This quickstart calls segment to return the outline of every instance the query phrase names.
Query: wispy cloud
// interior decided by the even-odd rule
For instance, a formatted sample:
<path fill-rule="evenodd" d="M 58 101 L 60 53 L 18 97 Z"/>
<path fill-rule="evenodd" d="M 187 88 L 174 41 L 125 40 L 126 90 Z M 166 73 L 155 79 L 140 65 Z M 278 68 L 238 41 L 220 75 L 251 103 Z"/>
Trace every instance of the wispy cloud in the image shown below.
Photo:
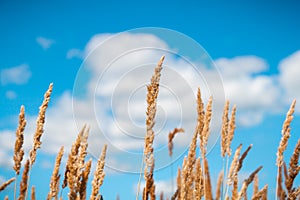
<path fill-rule="evenodd" d="M 238 107 L 239 113 L 238 122 L 244 126 L 252 126 L 260 123 L 263 119 L 265 113 L 277 109 L 280 96 L 280 92 L 277 81 L 274 76 L 270 76 L 262 75 L 262 72 L 268 71 L 268 64 L 261 58 L 252 55 L 250 56 L 242 56 L 231 58 L 221 58 L 215 61 L 216 64 L 220 70 L 222 75 L 226 98 L 230 100 L 232 104 L 234 104 Z"/>
<path fill-rule="evenodd" d="M 6 91 L 5 96 L 6 94 L 6 98 L 12 100 L 16 98 L 17 96 L 16 92 L 11 90 L 7 90 L 9 91 Z"/>
<path fill-rule="evenodd" d="M 36 40 L 37 43 L 45 50 L 50 48 L 55 42 L 55 40 L 43 37 L 37 37 Z"/>
<path fill-rule="evenodd" d="M 18 66 L 5 69 L 2 69 L 0 72 L 0 76 L 1 84 L 3 85 L 12 84 L 21 85 L 27 83 L 30 78 L 32 74 L 27 64 L 23 64 Z"/>
<path fill-rule="evenodd" d="M 300 101 L 300 95 L 299 91 L 300 85 L 300 50 L 299 50 L 281 61 L 279 65 L 279 69 L 280 73 L 279 78 L 280 85 L 281 85 L 285 92 L 285 94 L 283 95 L 288 102 L 285 103 L 290 104 L 291 100 L 295 98 L 299 99 Z"/>
<path fill-rule="evenodd" d="M 80 59 L 84 57 L 84 53 L 79 49 L 77 49 L 73 48 L 75 49 L 70 49 L 67 53 L 67 57 L 66 55 L 67 59 L 77 58 L 81 58 Z"/>

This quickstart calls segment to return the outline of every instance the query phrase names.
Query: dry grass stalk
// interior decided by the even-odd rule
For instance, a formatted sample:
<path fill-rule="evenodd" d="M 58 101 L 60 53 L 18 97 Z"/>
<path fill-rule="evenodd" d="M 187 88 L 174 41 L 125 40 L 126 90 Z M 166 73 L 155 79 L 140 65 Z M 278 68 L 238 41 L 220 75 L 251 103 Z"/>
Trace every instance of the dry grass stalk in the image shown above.
<path fill-rule="evenodd" d="M 299 168 L 300 169 L 298 165 L 300 150 L 300 139 L 298 139 L 298 141 L 293 152 L 293 154 L 290 159 L 288 173 L 288 175 L 285 182 L 286 183 L 286 187 L 289 193 L 292 190 L 294 181 L 299 172 Z"/>
<path fill-rule="evenodd" d="M 161 191 L 160 196 L 160 200 L 161 200 L 165 199 L 163 198 L 164 194 L 163 196 L 163 191 Z"/>
<path fill-rule="evenodd" d="M 10 179 L 5 182 L 1 185 L 0 186 L 0 191 L 2 191 L 9 185 L 17 179 L 14 177 Z"/>
<path fill-rule="evenodd" d="M 187 199 L 193 195 L 193 184 L 194 180 L 193 171 L 195 166 L 196 158 L 196 152 L 197 144 L 198 132 L 196 127 L 189 149 L 188 154 L 188 156 L 186 162 L 186 166 L 182 168 L 182 180 L 185 184 L 187 186 L 183 189 L 185 189 L 185 191 L 182 196 L 183 199 Z"/>
<path fill-rule="evenodd" d="M 229 109 L 229 101 L 226 101 L 223 112 L 222 122 L 221 139 L 221 153 L 222 157 L 225 157 L 227 150 L 228 129 L 229 121 L 228 115 Z"/>
<path fill-rule="evenodd" d="M 201 199 L 204 194 L 203 190 L 204 190 L 203 176 L 202 171 L 201 165 L 200 158 L 197 158 L 195 166 L 195 180 L 194 185 L 195 183 L 194 190 L 194 199 L 198 200 L 202 200 Z"/>
<path fill-rule="evenodd" d="M 224 175 L 223 170 L 219 173 L 218 177 L 216 191 L 216 198 L 214 199 L 219 200 L 221 197 L 221 190 L 223 181 L 223 177 Z"/>
<path fill-rule="evenodd" d="M 237 171 L 238 167 L 240 152 L 242 147 L 241 143 L 238 148 L 236 150 L 232 161 L 229 170 L 227 177 L 227 184 L 230 185 L 233 183 L 233 180 L 235 173 L 239 172 Z"/>
<path fill-rule="evenodd" d="M 276 194 L 277 192 L 277 197 L 280 199 L 285 199 L 286 194 L 282 186 L 282 166 L 280 166 L 278 167 L 277 180 L 277 189 Z"/>
<path fill-rule="evenodd" d="M 247 149 L 239 159 L 238 158 L 239 157 L 242 145 L 240 145 L 236 151 L 232 162 L 231 165 L 228 175 L 228 182 L 230 185 L 230 181 L 233 183 L 232 195 L 232 199 L 238 199 L 238 172 L 240 171 L 243 161 L 247 154 L 249 147 Z M 245 199 L 247 198 L 246 194 L 243 195 L 245 195 L 244 198 Z M 237 158 L 238 160 L 238 162 L 236 162 L 235 158 Z M 231 172 L 231 170 L 232 170 L 234 171 Z M 230 180 L 231 178 L 233 180 Z M 231 174 L 232 173 L 232 176 Z"/>
<path fill-rule="evenodd" d="M 181 175 L 181 180 L 180 189 L 179 193 L 180 191 L 180 199 L 185 199 L 184 197 L 188 196 L 186 194 L 187 189 L 186 188 L 188 187 L 186 183 L 186 182 L 183 177 L 184 177 L 183 173 L 185 172 L 183 171 L 187 171 L 187 157 L 185 156 L 183 160 Z"/>
<path fill-rule="evenodd" d="M 233 184 L 232 195 L 232 199 L 234 200 L 238 199 L 238 172 L 236 169 L 233 176 Z"/>
<path fill-rule="evenodd" d="M 81 137 L 80 146 L 78 156 L 78 161 L 77 159 L 78 165 L 77 176 L 80 176 L 80 170 L 84 168 L 85 160 L 87 153 L 88 143 L 88 139 L 90 128 L 87 128 L 85 124 L 83 130 L 82 128 Z"/>
<path fill-rule="evenodd" d="M 296 200 L 298 198 L 299 200 L 300 194 L 300 187 L 298 187 L 298 188 L 288 194 L 288 198 L 286 199 L 291 200 Z"/>
<path fill-rule="evenodd" d="M 24 141 L 24 132 L 26 124 L 25 115 L 25 110 L 23 104 L 20 109 L 19 119 L 19 123 L 18 127 L 16 131 L 16 139 L 15 143 L 13 161 L 14 159 L 14 164 L 13 168 L 15 171 L 17 176 L 18 174 L 19 176 L 21 165 L 21 163 L 23 159 L 24 153 L 23 145 Z"/>
<path fill-rule="evenodd" d="M 81 180 L 79 192 L 80 199 L 86 199 L 86 189 L 88 181 L 88 178 L 90 171 L 92 163 L 92 160 L 90 160 L 86 163 L 83 173 L 81 175 Z"/>
<path fill-rule="evenodd" d="M 284 176 L 285 182 L 287 185 L 288 173 L 287 167 L 285 162 L 283 162 L 283 166 L 282 164 L 283 168 Z"/>
<path fill-rule="evenodd" d="M 26 194 L 28 187 L 28 174 L 30 166 L 30 162 L 31 161 L 27 160 L 23 171 L 21 183 L 20 181 L 20 191 L 19 195 L 18 200 L 24 200 L 26 196 Z"/>
<path fill-rule="evenodd" d="M 168 138 L 168 142 L 169 156 L 172 156 L 173 152 L 173 140 L 176 134 L 182 132 L 184 132 L 184 129 L 182 128 L 176 128 L 171 132 L 169 133 Z"/>
<path fill-rule="evenodd" d="M 212 189 L 210 176 L 208 162 L 206 158 L 204 158 L 204 175 L 205 173 L 204 182 L 204 199 L 211 200 L 213 199 L 212 193 Z"/>
<path fill-rule="evenodd" d="M 77 162 L 79 151 L 81 144 L 82 138 L 86 128 L 86 126 L 85 124 L 77 136 L 76 140 L 75 141 L 72 145 L 70 153 L 69 153 L 65 171 L 63 183 L 62 188 L 64 188 L 69 185 L 70 189 L 74 189 L 75 179 L 74 181 L 74 176 L 78 175 L 77 174 L 77 167 L 80 165 L 75 165 L 72 163 L 77 163 Z"/>
<path fill-rule="evenodd" d="M 181 197 L 181 172 L 180 168 L 178 168 L 177 177 L 177 189 L 175 193 L 172 197 L 172 199 L 175 199 L 177 197 L 178 200 L 179 200 L 183 199 Z"/>
<path fill-rule="evenodd" d="M 92 191 L 90 196 L 90 200 L 94 200 L 97 199 L 97 195 L 99 197 L 100 194 L 98 194 L 100 188 L 103 183 L 105 175 L 104 171 L 105 161 L 106 153 L 107 149 L 107 145 L 104 145 L 100 158 L 98 160 L 95 172 L 94 173 L 94 177 L 92 181 Z"/>
<path fill-rule="evenodd" d="M 230 121 L 229 120 L 228 134 L 226 142 L 227 142 L 226 147 L 227 147 L 226 151 L 229 157 L 230 155 L 231 157 L 231 148 L 230 148 L 232 140 L 233 140 L 235 128 L 236 128 L 235 123 L 236 108 L 235 104 L 232 109 Z"/>
<path fill-rule="evenodd" d="M 290 126 L 291 122 L 293 119 L 293 115 L 295 108 L 296 100 L 294 100 L 291 105 L 289 110 L 287 113 L 286 118 L 283 124 L 282 131 L 282 138 L 281 138 L 277 153 L 277 160 L 276 165 L 278 166 L 282 166 L 283 162 L 283 154 L 288 144 L 288 140 L 290 137 Z"/>
<path fill-rule="evenodd" d="M 206 108 L 204 120 L 204 124 L 202 132 L 200 132 L 200 148 L 202 156 L 202 159 L 205 159 L 206 153 L 206 148 L 208 140 L 210 133 L 210 123 L 212 115 L 212 97 L 210 97 Z"/>
<path fill-rule="evenodd" d="M 244 182 L 238 196 L 238 199 L 240 199 L 246 195 L 246 192 L 249 185 L 254 179 L 255 175 L 262 169 L 262 166 L 259 167 L 252 173 L 250 175 Z"/>
<path fill-rule="evenodd" d="M 267 193 L 268 187 L 268 185 L 265 185 L 262 189 L 258 191 L 252 196 L 251 200 L 259 200 L 265 198 Z"/>
<path fill-rule="evenodd" d="M 45 116 L 46 110 L 48 106 L 49 100 L 50 102 L 50 98 L 52 91 L 53 86 L 52 82 L 49 86 L 49 87 L 44 96 L 44 99 L 42 104 L 40 107 L 39 113 L 37 119 L 36 126 L 36 130 L 34 135 L 33 146 L 30 152 L 30 165 L 31 167 L 34 163 L 36 159 L 36 154 L 41 145 L 41 138 L 44 131 Z"/>
<path fill-rule="evenodd" d="M 178 189 L 177 189 L 173 195 L 172 194 L 171 200 L 175 200 L 177 198 L 178 200 L 181 198 L 177 196 L 180 194 L 178 193 L 180 193 Z"/>
<path fill-rule="evenodd" d="M 161 75 L 162 65 L 164 60 L 164 56 L 162 56 L 156 67 L 153 75 L 150 82 L 150 85 L 147 86 L 147 95 L 146 100 L 147 100 L 146 123 L 146 128 L 147 128 L 145 140 L 144 153 L 144 160 L 145 164 L 144 173 L 144 178 L 146 183 L 145 188 L 144 194 L 144 199 L 146 198 L 147 199 L 149 194 L 152 193 L 151 197 L 155 196 L 155 191 L 151 192 L 153 191 L 151 190 L 155 189 L 153 177 L 154 161 L 153 150 L 154 152 L 153 145 L 154 137 L 154 133 L 153 128 L 155 123 L 154 119 L 156 114 L 157 99 L 159 90 L 159 83 Z"/>
<path fill-rule="evenodd" d="M 201 93 L 200 87 L 199 89 L 198 87 L 197 96 L 197 128 L 199 133 L 198 134 L 200 135 L 202 133 L 204 125 L 205 117 L 204 104 L 202 100 Z"/>
<path fill-rule="evenodd" d="M 241 156 L 238 162 L 237 171 L 240 171 L 241 167 L 242 169 L 243 162 L 251 148 L 252 148 L 253 145 L 251 145 L 253 144 L 249 145 L 247 149 L 245 151 Z"/>
<path fill-rule="evenodd" d="M 36 187 L 32 186 L 31 191 L 31 200 L 35 200 L 36 199 L 35 195 L 36 197 L 35 192 L 35 188 Z"/>
<path fill-rule="evenodd" d="M 85 166 L 85 160 L 87 153 L 88 141 L 89 129 L 88 127 L 87 129 L 85 124 L 84 128 L 80 134 L 81 136 L 80 145 L 78 155 L 76 159 L 76 168 L 74 174 L 74 178 L 76 185 L 75 190 L 77 194 L 79 193 L 80 195 L 81 184 L 83 184 L 81 179 L 83 175 Z"/>
<path fill-rule="evenodd" d="M 56 160 L 53 171 L 51 178 L 50 185 L 50 191 L 49 191 L 47 199 L 49 199 L 49 200 L 53 198 L 57 199 L 57 197 L 59 190 L 59 179 L 60 181 L 59 169 L 61 164 L 61 160 L 63 155 L 64 149 L 64 147 L 62 146 L 59 151 L 57 155 Z"/>
<path fill-rule="evenodd" d="M 258 175 L 255 175 L 254 179 L 253 192 L 253 196 L 254 196 L 258 193 L 259 189 L 259 182 Z"/>

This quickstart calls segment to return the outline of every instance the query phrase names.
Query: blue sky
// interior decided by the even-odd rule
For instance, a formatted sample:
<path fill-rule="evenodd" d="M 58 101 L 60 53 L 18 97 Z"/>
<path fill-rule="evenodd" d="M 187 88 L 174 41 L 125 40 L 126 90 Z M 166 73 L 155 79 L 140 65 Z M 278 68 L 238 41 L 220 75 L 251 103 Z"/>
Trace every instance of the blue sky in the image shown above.
<path fill-rule="evenodd" d="M 103 58 L 101 53 L 91 53 L 91 48 L 101 41 L 108 38 L 106 34 L 113 36 L 120 32 L 143 27 L 159 27 L 177 31 L 186 35 L 187 41 L 191 42 L 190 38 L 201 45 L 208 54 L 219 70 L 223 82 L 225 98 L 237 105 L 239 120 L 233 147 L 234 149 L 240 142 L 247 146 L 253 142 L 254 146 L 246 160 L 244 172 L 248 173 L 260 164 L 264 165 L 261 175 L 261 187 L 268 182 L 270 186 L 270 198 L 273 194 L 276 170 L 275 163 L 275 153 L 281 136 L 280 133 L 285 114 L 293 98 L 299 98 L 300 76 L 300 27 L 299 14 L 300 4 L 296 1 L 209 1 L 164 2 L 154 1 L 150 3 L 131 2 L 69 1 L 60 2 L 36 1 L 0 1 L 0 56 L 0 88 L 0 129 L 2 158 L 0 174 L 2 178 L 9 178 L 13 175 L 8 158 L 10 154 L 20 106 L 24 104 L 29 123 L 27 131 L 29 136 L 34 128 L 34 121 L 44 92 L 50 83 L 55 83 L 49 110 L 43 144 L 31 182 L 37 186 L 38 195 L 46 196 L 56 150 L 61 145 L 69 147 L 76 134 L 76 123 L 98 124 L 94 119 L 89 120 L 91 116 L 80 109 L 91 102 L 75 99 L 74 106 L 78 105 L 78 110 L 72 108 L 72 95 L 76 86 L 76 75 L 82 78 L 82 70 L 91 70 L 96 74 L 101 72 L 97 67 L 102 61 L 93 60 L 93 56 Z M 134 189 L 138 180 L 138 175 L 133 173 L 123 173 L 109 169 L 101 192 L 107 198 L 115 198 L 118 193 L 122 199 L 133 199 Z M 122 47 L 128 47 L 135 41 L 145 43 L 151 40 L 133 36 L 125 39 L 120 35 L 120 44 L 107 43 L 107 53 Z M 299 106 L 296 106 L 296 118 L 293 123 L 290 145 L 286 155 L 289 156 L 299 137 Z M 162 188 L 171 183 L 171 166 L 156 172 Z M 122 143 L 122 137 L 115 134 L 105 136 L 131 153 L 139 150 L 129 145 L 137 145 L 126 140 L 127 144 Z M 114 167 L 125 163 L 123 154 L 112 149 L 112 160 L 107 162 Z M 172 44 L 160 38 L 152 38 L 150 45 L 171 49 Z M 145 112 L 142 107 L 134 111 L 142 115 L 128 112 L 139 128 Z M 106 110 L 105 103 L 103 110 L 94 111 L 97 119 L 106 120 L 102 117 L 111 117 L 114 110 Z M 181 63 L 170 55 L 166 57 L 166 65 L 177 68 Z M 213 162 L 217 162 L 219 151 L 218 145 L 209 157 Z M 157 63 L 157 54 L 150 54 L 149 62 Z M 116 113 L 122 116 L 122 109 L 118 107 L 122 102 L 116 101 Z M 87 78 L 86 89 L 88 91 L 88 85 L 100 77 Z M 161 110 L 160 119 L 173 110 Z M 212 172 L 217 175 L 219 167 L 211 166 Z M 137 97 L 144 94 L 141 90 L 137 90 Z M 169 124 L 178 122 L 174 116 Z M 158 144 L 164 146 L 162 135 Z M 144 79 L 150 79 L 149 73 L 145 73 Z M 99 97 L 100 105 L 103 94 L 100 90 Z M 116 128 L 103 126 L 112 132 Z M 96 151 L 96 146 L 91 145 L 91 152 Z M 97 140 L 97 134 L 93 132 L 91 136 Z M 11 187 L 7 192 L 11 195 L 13 191 Z M 162 94 L 162 107 L 165 99 Z M 90 59 L 83 60 L 88 54 Z M 108 124 L 114 122 L 108 121 L 102 122 Z M 104 142 L 100 141 L 98 145 L 102 146 Z M 173 170 L 177 168 L 175 162 Z M 73 113 L 77 119 L 73 119 Z M 0 197 L 5 196 L 1 192 Z"/>

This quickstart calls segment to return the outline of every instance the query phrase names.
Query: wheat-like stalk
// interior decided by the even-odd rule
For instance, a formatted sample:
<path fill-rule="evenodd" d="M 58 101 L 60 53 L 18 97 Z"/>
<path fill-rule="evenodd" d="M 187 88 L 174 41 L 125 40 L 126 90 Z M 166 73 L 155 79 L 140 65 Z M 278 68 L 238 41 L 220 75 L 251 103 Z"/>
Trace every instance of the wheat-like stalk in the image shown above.
<path fill-rule="evenodd" d="M 221 190 L 223 181 L 223 177 L 224 175 L 223 170 L 219 173 L 218 177 L 216 191 L 216 198 L 214 199 L 219 200 L 221 197 Z"/>
<path fill-rule="evenodd" d="M 33 146 L 30 152 L 30 165 L 31 167 L 34 163 L 36 159 L 37 150 L 40 148 L 41 144 L 41 138 L 44 131 L 45 116 L 46 110 L 48 106 L 50 99 L 50 98 L 52 91 L 53 86 L 52 82 L 49 86 L 49 87 L 44 96 L 44 99 L 42 104 L 40 107 L 39 113 L 37 119 L 36 126 L 36 130 L 34 136 Z"/>
<path fill-rule="evenodd" d="M 259 180 L 258 175 L 255 175 L 254 179 L 253 192 L 253 196 L 254 196 L 258 193 L 259 189 Z"/>
<path fill-rule="evenodd" d="M 259 167 L 252 173 L 250 175 L 244 182 L 238 196 L 238 199 L 240 199 L 246 195 L 246 192 L 249 185 L 254 179 L 255 175 L 262 169 L 262 166 Z"/>
<path fill-rule="evenodd" d="M 222 157 L 225 157 L 227 151 L 227 147 L 228 141 L 227 143 L 228 135 L 228 130 L 229 120 L 228 116 L 229 110 L 229 101 L 226 101 L 223 112 L 222 122 L 221 139 L 221 153 Z"/>
<path fill-rule="evenodd" d="M 31 200 L 35 200 L 36 198 L 35 192 L 35 188 L 36 187 L 32 186 L 31 191 Z"/>
<path fill-rule="evenodd" d="M 81 182 L 79 190 L 79 193 L 80 199 L 86 199 L 86 189 L 88 181 L 88 176 L 89 176 L 92 163 L 92 160 L 90 160 L 86 163 L 83 173 L 81 175 Z"/>
<path fill-rule="evenodd" d="M 202 156 L 202 159 L 204 159 L 206 155 L 206 148 L 208 140 L 210 133 L 210 123 L 212 115 L 212 97 L 210 97 L 207 105 L 206 108 L 204 119 L 204 123 L 202 132 L 200 132 L 200 148 Z"/>
<path fill-rule="evenodd" d="M 0 191 L 4 190 L 6 187 L 16 180 L 16 178 L 14 177 L 8 180 L 2 184 L 0 186 Z"/>
<path fill-rule="evenodd" d="M 182 180 L 184 183 L 186 187 L 184 187 L 185 191 L 182 191 L 182 195 L 181 195 L 183 199 L 187 199 L 192 196 L 193 192 L 193 184 L 194 180 L 193 171 L 195 165 L 196 159 L 196 154 L 197 142 L 198 134 L 197 127 L 196 129 L 193 136 L 189 149 L 185 167 L 182 168 Z"/>
<path fill-rule="evenodd" d="M 24 132 L 26 124 L 25 115 L 25 110 L 24 106 L 21 106 L 20 110 L 19 119 L 19 123 L 18 127 L 16 131 L 16 139 L 15 143 L 13 161 L 14 159 L 14 164 L 13 168 L 15 171 L 17 176 L 18 174 L 19 176 L 21 165 L 21 163 L 23 159 L 24 153 L 23 145 L 24 141 Z"/>
<path fill-rule="evenodd" d="M 26 198 L 26 194 L 28 189 L 28 174 L 30 166 L 30 160 L 27 160 L 23 171 L 21 183 L 20 181 L 20 191 L 19 195 L 18 200 L 24 200 Z"/>
<path fill-rule="evenodd" d="M 283 154 L 286 149 L 286 148 L 288 144 L 288 140 L 290 137 L 290 125 L 293 119 L 293 115 L 295 108 L 296 100 L 294 100 L 291 105 L 289 110 L 287 113 L 286 118 L 283 124 L 282 131 L 282 138 L 281 138 L 277 153 L 277 160 L 276 165 L 278 166 L 282 166 L 283 162 Z"/>
<path fill-rule="evenodd" d="M 149 193 L 152 200 L 156 199 L 155 198 L 155 186 L 153 177 L 154 163 L 154 157 L 153 153 L 154 149 L 153 150 L 154 133 L 153 128 L 155 123 L 154 119 L 156 115 L 157 98 L 158 96 L 159 88 L 159 84 L 161 75 L 162 65 L 164 60 L 164 56 L 162 56 L 157 65 L 155 68 L 154 73 L 151 79 L 150 83 L 147 87 L 147 95 L 146 99 L 147 103 L 146 120 L 146 131 L 144 151 L 144 160 L 145 164 L 144 171 L 144 178 L 146 183 L 143 195 L 143 200 L 148 199 Z"/>
<path fill-rule="evenodd" d="M 240 152 L 242 147 L 241 143 L 237 149 L 236 149 L 233 159 L 231 163 L 231 166 L 230 166 L 227 178 L 227 184 L 230 185 L 233 183 L 233 177 L 234 175 L 238 170 L 237 171 L 238 167 Z"/>
<path fill-rule="evenodd" d="M 101 186 L 103 183 L 105 175 L 104 168 L 105 164 L 105 160 L 107 148 L 107 145 L 104 145 L 104 146 L 101 153 L 100 157 L 98 160 L 95 172 L 94 173 L 94 177 L 92 181 L 92 191 L 90 196 L 90 200 L 95 200 L 101 196 L 99 193 L 99 190 Z"/>
<path fill-rule="evenodd" d="M 300 139 L 298 139 L 298 141 L 293 152 L 293 154 L 290 159 L 289 167 L 288 171 L 288 175 L 285 182 L 286 183 L 286 187 L 289 192 L 292 190 L 294 181 L 299 172 L 300 169 L 298 164 L 300 151 Z"/>
<path fill-rule="evenodd" d="M 176 134 L 182 132 L 184 132 L 184 129 L 182 128 L 176 128 L 171 132 L 169 133 L 168 138 L 168 142 L 169 156 L 172 156 L 173 152 L 173 140 Z"/>
<path fill-rule="evenodd" d="M 293 191 L 289 193 L 287 199 L 290 200 L 296 200 L 297 198 L 300 199 L 298 198 L 300 195 L 300 185 L 298 188 Z"/>
<path fill-rule="evenodd" d="M 57 196 L 59 191 L 59 179 L 60 181 L 59 169 L 61 164 L 61 160 L 63 155 L 64 149 L 64 147 L 62 146 L 59 151 L 57 155 L 53 171 L 51 178 L 50 185 L 50 190 L 48 194 L 47 200 L 49 200 L 53 198 L 55 198 L 55 200 L 57 200 Z"/>
<path fill-rule="evenodd" d="M 268 185 L 265 185 L 262 189 L 256 192 L 251 199 L 252 200 L 258 200 L 262 199 L 263 200 L 265 198 L 266 198 L 267 195 Z"/>
<path fill-rule="evenodd" d="M 212 188 L 210 175 L 209 170 L 208 162 L 206 158 L 204 158 L 204 175 L 205 173 L 204 180 L 204 198 L 208 200 L 212 200 L 213 199 Z"/>
<path fill-rule="evenodd" d="M 205 113 L 203 100 L 202 100 L 200 87 L 198 87 L 197 94 L 197 127 L 199 136 L 200 136 L 203 130 L 205 119 Z"/>
<path fill-rule="evenodd" d="M 204 194 L 204 186 L 203 173 L 202 171 L 200 158 L 198 158 L 197 157 L 195 166 L 195 170 L 194 191 L 194 199 L 198 200 L 202 200 L 201 199 Z"/>
<path fill-rule="evenodd" d="M 172 197 L 172 199 L 175 199 L 177 197 L 178 200 L 179 200 L 183 199 L 181 197 L 181 192 L 180 194 L 181 190 L 181 182 L 182 184 L 181 177 L 181 172 L 180 168 L 178 168 L 177 179 L 177 189 L 175 193 Z"/>
<path fill-rule="evenodd" d="M 226 151 L 229 157 L 231 154 L 231 143 L 233 139 L 234 135 L 235 127 L 236 129 L 235 122 L 236 108 L 235 104 L 232 109 L 231 116 L 228 127 L 228 133 L 226 143 L 227 141 L 226 146 Z"/>
<path fill-rule="evenodd" d="M 240 158 L 238 162 L 237 171 L 240 171 L 241 167 L 242 169 L 244 159 L 245 159 L 248 154 L 248 153 L 251 149 L 252 148 L 252 144 L 250 145 L 249 145 L 247 149 L 243 153 Z"/>

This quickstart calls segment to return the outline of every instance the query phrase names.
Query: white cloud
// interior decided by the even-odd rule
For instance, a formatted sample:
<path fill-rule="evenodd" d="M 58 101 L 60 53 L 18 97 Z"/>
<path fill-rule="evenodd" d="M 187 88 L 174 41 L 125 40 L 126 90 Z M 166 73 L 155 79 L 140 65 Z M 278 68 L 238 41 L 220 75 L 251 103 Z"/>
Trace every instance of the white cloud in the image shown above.
<path fill-rule="evenodd" d="M 291 103 L 292 99 L 297 98 L 299 101 L 300 97 L 299 89 L 300 87 L 300 51 L 297 51 L 291 55 L 281 61 L 279 65 L 279 73 L 280 71 L 279 77 L 279 81 L 284 91 L 283 97 L 285 98 L 285 102 L 289 104 Z"/>
<path fill-rule="evenodd" d="M 0 161 L 0 165 L 1 167 L 10 168 L 12 169 L 13 163 L 12 155 L 14 146 L 15 134 L 13 131 L 8 130 L 4 130 L 0 132 L 0 157 L 1 157 Z"/>
<path fill-rule="evenodd" d="M 238 120 L 241 125 L 248 126 L 259 124 L 262 120 L 265 113 L 278 109 L 282 105 L 278 105 L 280 97 L 280 91 L 275 76 L 268 76 L 260 74 L 268 69 L 267 63 L 261 58 L 254 56 L 241 56 L 230 59 L 222 58 L 215 61 L 221 72 L 223 80 L 226 97 L 231 103 L 237 106 L 239 116 Z"/>
<path fill-rule="evenodd" d="M 174 145 L 181 150 L 174 152 L 174 159 L 183 153 L 189 145 L 196 122 L 196 105 L 195 96 L 196 86 L 204 82 L 203 78 L 197 76 L 198 71 L 182 59 L 176 59 L 174 55 L 164 52 L 160 49 L 170 50 L 162 40 L 152 35 L 142 34 L 125 34 L 111 40 L 108 44 L 104 43 L 92 52 L 90 50 L 93 46 L 98 46 L 98 42 L 106 39 L 107 35 L 94 36 L 87 45 L 85 52 L 91 52 L 79 72 L 79 79 L 83 78 L 83 82 L 76 80 L 73 99 L 69 92 L 64 93 L 60 98 L 56 99 L 48 110 L 46 116 L 45 132 L 42 138 L 43 142 L 41 152 L 55 154 L 63 144 L 68 151 L 82 125 L 86 122 L 91 128 L 89 150 L 93 155 L 98 156 L 104 143 L 109 144 L 107 164 L 109 167 L 124 171 L 138 172 L 143 151 L 145 130 L 146 86 L 161 55 L 166 54 L 158 103 L 158 109 L 155 129 L 156 135 L 155 145 L 157 150 L 155 153 L 158 160 L 163 160 L 155 166 L 159 168 L 169 165 L 170 160 L 164 158 L 168 155 L 167 140 L 167 133 L 177 127 L 184 127 L 187 134 L 178 137 Z M 28 151 L 32 144 L 32 133 L 34 133 L 36 116 L 27 116 L 28 124 L 26 130 L 25 146 Z M 206 100 L 210 93 L 209 88 L 205 87 L 201 90 Z M 116 160 L 122 161 L 122 165 L 117 164 Z M 90 74 L 87 79 L 86 74 L 89 70 Z M 82 96 L 81 91 L 86 92 Z M 133 109 L 129 112 L 128 108 Z"/>
<path fill-rule="evenodd" d="M 50 48 L 55 42 L 55 40 L 43 37 L 37 37 L 36 40 L 37 43 L 45 50 Z"/>
<path fill-rule="evenodd" d="M 7 91 L 6 91 L 5 95 L 7 99 L 13 100 L 14 99 L 17 97 L 17 93 L 15 91 L 9 90 Z"/>
<path fill-rule="evenodd" d="M 14 84 L 21 85 L 27 83 L 31 76 L 31 72 L 28 65 L 24 64 L 21 65 L 5 69 L 2 69 L 0 72 L 0 76 L 1 84 L 3 85 L 10 84 Z"/>
<path fill-rule="evenodd" d="M 84 56 L 84 52 L 83 54 L 82 50 L 78 49 L 70 49 L 67 53 L 67 59 L 78 58 L 82 59 Z"/>
<path fill-rule="evenodd" d="M 131 157 L 123 162 L 131 161 L 130 165 L 135 167 L 135 171 L 139 170 L 139 164 L 144 144 L 143 138 L 145 134 L 146 86 L 160 57 L 164 54 L 166 58 L 164 62 L 158 100 L 158 109 L 155 130 L 156 134 L 155 145 L 157 150 L 156 157 L 163 161 L 157 165 L 157 168 L 168 165 L 170 161 L 162 158 L 168 155 L 167 142 L 167 133 L 177 127 L 182 127 L 186 129 L 186 134 L 178 137 L 176 147 L 182 149 L 173 156 L 176 157 L 181 156 L 190 142 L 195 125 L 196 119 L 196 104 L 195 95 L 197 87 L 201 85 L 203 98 L 207 101 L 209 95 L 211 95 L 212 89 L 208 83 L 212 82 L 217 83 L 216 77 L 216 71 L 206 69 L 204 64 L 200 63 L 190 63 L 183 59 L 175 56 L 170 52 L 171 48 L 163 41 L 157 37 L 149 34 L 137 34 L 124 33 L 117 35 L 97 35 L 92 38 L 87 45 L 85 50 L 87 57 L 78 74 L 78 83 L 75 83 L 75 98 L 79 96 L 87 102 L 91 102 L 86 110 L 88 110 L 95 115 L 90 116 L 89 120 L 93 119 L 97 120 L 95 124 L 99 129 L 97 138 L 101 138 L 101 132 L 110 144 L 112 151 L 116 156 Z M 215 121 L 213 129 L 213 136 L 212 140 L 216 140 L 220 121 Z M 76 110 L 77 105 L 74 103 L 75 115 L 79 115 Z M 99 151 L 91 145 L 92 152 Z M 216 115 L 222 113 L 215 113 L 216 119 L 222 119 Z M 82 98 L 81 90 L 86 92 Z M 88 81 L 85 80 L 89 77 Z"/>
<path fill-rule="evenodd" d="M 107 166 L 122 171 L 139 172 L 145 132 L 146 88 L 158 60 L 162 54 L 166 55 L 162 73 L 155 130 L 156 135 L 155 144 L 156 149 L 155 156 L 158 161 L 155 165 L 157 169 L 170 165 L 170 160 L 164 158 L 168 155 L 167 140 L 167 133 L 177 127 L 182 127 L 187 131 L 174 139 L 176 149 L 174 159 L 182 155 L 189 145 L 196 123 L 196 103 L 195 96 L 197 88 L 200 85 L 205 102 L 212 93 L 219 90 L 224 90 L 214 70 L 207 69 L 205 65 L 200 63 L 190 63 L 169 53 L 170 49 L 166 43 L 153 35 L 124 33 L 114 38 L 112 34 L 96 35 L 88 43 L 84 51 L 86 58 L 78 73 L 77 79 L 74 85 L 73 97 L 70 92 L 66 92 L 54 101 L 48 110 L 46 116 L 45 132 L 42 138 L 43 142 L 41 152 L 55 155 L 62 144 L 68 152 L 80 128 L 86 123 L 90 126 L 89 152 L 97 158 L 104 143 L 108 144 Z M 220 69 L 225 89 L 226 98 L 238 106 L 239 122 L 243 125 L 250 126 L 261 122 L 265 113 L 276 108 L 276 102 L 279 98 L 279 92 L 277 78 L 260 74 L 269 68 L 263 59 L 253 56 L 245 56 L 229 59 L 223 58 L 216 61 Z M 214 96 L 214 109 L 218 109 L 213 115 L 212 137 L 210 144 L 214 143 L 218 135 L 221 122 L 223 99 L 218 96 Z M 26 130 L 26 150 L 30 149 L 35 126 L 36 116 L 28 116 L 28 124 Z M 1 149 L 8 149 L 12 148 L 4 145 Z"/>

